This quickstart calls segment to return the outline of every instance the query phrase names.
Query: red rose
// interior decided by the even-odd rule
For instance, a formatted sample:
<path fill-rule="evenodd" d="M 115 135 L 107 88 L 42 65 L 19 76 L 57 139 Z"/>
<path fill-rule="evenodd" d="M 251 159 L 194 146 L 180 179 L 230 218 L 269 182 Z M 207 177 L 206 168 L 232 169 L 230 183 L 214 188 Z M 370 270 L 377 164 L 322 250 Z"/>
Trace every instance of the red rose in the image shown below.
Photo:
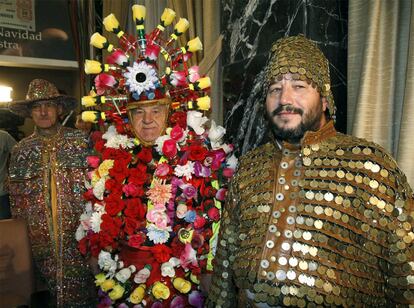
<path fill-rule="evenodd" d="M 213 200 L 211 199 L 207 199 L 202 202 L 202 208 L 205 212 L 206 211 L 212 207 L 215 207 L 215 204 Z"/>
<path fill-rule="evenodd" d="M 179 111 L 174 113 L 170 116 L 170 123 L 179 125 L 181 128 L 186 129 L 187 123 L 187 116 L 185 112 Z"/>
<path fill-rule="evenodd" d="M 142 190 L 141 186 L 139 186 L 133 183 L 129 183 L 125 185 L 124 185 L 122 189 L 122 190 L 128 198 L 129 196 L 134 197 L 140 196 L 141 190 Z"/>
<path fill-rule="evenodd" d="M 142 163 L 146 164 L 152 161 L 152 148 L 143 147 L 139 153 L 138 152 L 137 158 L 141 160 Z"/>
<path fill-rule="evenodd" d="M 128 241 L 128 245 L 135 248 L 138 248 L 145 242 L 146 236 L 144 233 L 140 232 L 141 233 L 135 234 L 130 235 Z"/>
<path fill-rule="evenodd" d="M 173 170 L 171 166 L 169 164 L 165 163 L 161 163 L 160 165 L 159 163 L 155 171 L 155 176 L 156 176 L 161 179 L 164 179 L 171 174 L 172 174 Z"/>
<path fill-rule="evenodd" d="M 203 227 L 206 223 L 206 219 L 204 217 L 200 216 L 197 215 L 193 223 L 195 229 L 199 229 Z"/>
<path fill-rule="evenodd" d="M 163 154 L 168 158 L 170 159 L 174 158 L 177 153 L 176 141 L 172 139 L 169 139 L 164 142 L 162 149 Z"/>
<path fill-rule="evenodd" d="M 170 134 L 171 138 L 175 140 L 175 141 L 179 141 L 183 138 L 184 134 L 184 130 L 178 125 L 175 125 L 172 129 Z"/>
<path fill-rule="evenodd" d="M 152 252 L 157 262 L 162 263 L 166 262 L 170 259 L 172 252 L 171 248 L 168 247 L 168 246 L 161 244 L 155 244 L 151 249 Z"/>
<path fill-rule="evenodd" d="M 102 152 L 105 146 L 105 141 L 101 139 L 99 140 L 98 140 L 94 143 L 94 147 L 96 151 L 101 152 Z"/>
<path fill-rule="evenodd" d="M 78 243 L 78 250 L 79 250 L 81 254 L 85 256 L 87 253 L 88 244 L 88 240 L 87 237 L 85 237 L 81 239 Z"/>
<path fill-rule="evenodd" d="M 189 158 L 190 160 L 197 161 L 203 161 L 208 153 L 207 149 L 200 145 L 193 145 L 189 147 L 189 153 L 190 151 Z"/>
<path fill-rule="evenodd" d="M 113 237 L 113 238 L 117 236 L 119 234 L 121 225 L 122 225 L 122 221 L 117 217 L 111 217 L 111 216 L 107 214 L 103 214 L 102 217 L 101 230 L 107 233 Z"/>
<path fill-rule="evenodd" d="M 216 222 L 219 221 L 220 217 L 220 210 L 214 206 L 210 208 L 207 213 L 208 217 L 212 220 Z"/>
<path fill-rule="evenodd" d="M 111 193 L 116 193 L 120 195 L 122 190 L 122 186 L 116 180 L 109 178 L 111 179 L 106 180 L 105 185 L 105 189 Z"/>
<path fill-rule="evenodd" d="M 178 237 L 175 237 L 172 242 L 171 245 L 172 255 L 177 258 L 180 258 L 185 248 L 185 245 L 180 241 L 179 241 Z"/>
<path fill-rule="evenodd" d="M 118 194 L 112 194 L 107 198 L 105 200 L 105 209 L 108 215 L 113 216 L 115 216 L 124 209 L 125 205 L 125 203 L 118 195 Z M 115 197 L 111 197 L 114 196 L 115 195 Z"/>
<path fill-rule="evenodd" d="M 124 214 L 129 217 L 135 218 L 139 220 L 143 219 L 145 216 L 146 211 L 144 207 L 140 198 L 132 198 L 126 200 L 126 207 L 124 211 Z"/>
<path fill-rule="evenodd" d="M 102 138 L 103 132 L 96 130 L 98 131 L 94 131 L 90 134 L 90 138 L 91 140 L 94 144 L 98 141 L 103 139 Z"/>
<path fill-rule="evenodd" d="M 128 173 L 128 162 L 124 160 L 115 160 L 114 163 L 113 167 L 109 170 L 109 175 L 114 178 L 119 182 L 123 182 L 123 180 L 127 177 Z"/>
<path fill-rule="evenodd" d="M 93 192 L 93 189 L 89 189 L 83 194 L 83 198 L 88 201 L 94 201 L 96 199 Z"/>
<path fill-rule="evenodd" d="M 202 185 L 200 191 L 200 192 L 203 197 L 212 198 L 216 195 L 217 190 L 211 186 Z"/>
<path fill-rule="evenodd" d="M 135 231 L 138 225 L 135 219 L 129 217 L 125 217 L 124 222 L 125 222 L 124 229 L 125 233 L 127 233 L 129 235 L 133 234 Z"/>

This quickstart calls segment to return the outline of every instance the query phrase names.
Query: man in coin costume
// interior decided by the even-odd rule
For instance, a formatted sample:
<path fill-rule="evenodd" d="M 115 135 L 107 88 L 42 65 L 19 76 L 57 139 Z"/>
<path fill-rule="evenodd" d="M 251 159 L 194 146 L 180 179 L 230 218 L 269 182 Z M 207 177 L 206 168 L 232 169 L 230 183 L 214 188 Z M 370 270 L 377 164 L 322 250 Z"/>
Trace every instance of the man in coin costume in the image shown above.
<path fill-rule="evenodd" d="M 391 307 L 412 303 L 414 299 L 413 286 L 413 202 L 412 191 L 395 161 L 380 146 L 368 141 L 336 132 L 333 123 L 335 108 L 330 88 L 328 61 L 314 43 L 301 35 L 278 40 L 272 47 L 265 83 L 267 115 L 273 127 L 274 141 L 251 151 L 242 157 L 236 174 L 232 182 L 222 219 L 212 284 L 207 307 L 267 307 L 284 306 L 307 307 L 335 306 L 356 307 L 368 306 Z"/>
<path fill-rule="evenodd" d="M 69 307 L 90 307 L 93 302 L 93 277 L 77 248 L 75 234 L 80 216 L 83 211 L 82 191 L 83 183 L 86 174 L 87 138 L 81 131 L 61 126 L 58 120 L 59 116 L 65 114 L 76 106 L 75 98 L 61 95 L 53 84 L 43 79 L 35 79 L 30 83 L 26 100 L 12 102 L 9 107 L 11 111 L 23 117 L 31 117 L 35 124 L 35 130 L 33 134 L 19 142 L 13 149 L 10 162 L 10 192 L 12 217 L 25 219 L 28 225 L 35 267 L 36 291 L 43 295 L 46 289 L 51 294 L 48 306 Z M 42 296 L 43 300 L 48 296 Z"/>

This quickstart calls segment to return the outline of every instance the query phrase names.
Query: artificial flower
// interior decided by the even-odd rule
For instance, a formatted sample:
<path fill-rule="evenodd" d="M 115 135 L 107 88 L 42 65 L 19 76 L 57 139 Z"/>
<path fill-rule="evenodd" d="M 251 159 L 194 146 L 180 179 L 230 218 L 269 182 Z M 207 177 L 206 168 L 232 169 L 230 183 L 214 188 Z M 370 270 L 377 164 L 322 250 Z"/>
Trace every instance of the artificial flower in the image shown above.
<path fill-rule="evenodd" d="M 212 220 L 216 222 L 219 221 L 220 217 L 220 213 L 219 209 L 214 206 L 210 208 L 207 213 L 208 217 Z"/>
<path fill-rule="evenodd" d="M 195 229 L 199 229 L 203 228 L 206 223 L 206 219 L 202 216 L 197 215 L 193 223 Z"/>
<path fill-rule="evenodd" d="M 147 228 L 148 232 L 147 234 L 148 238 L 156 244 L 162 244 L 167 242 L 170 236 L 169 232 L 173 230 L 171 228 L 169 225 L 168 227 L 164 229 L 160 229 L 155 226 L 156 225 L 150 224 Z"/>
<path fill-rule="evenodd" d="M 168 217 L 165 211 L 165 209 L 154 209 L 156 208 L 153 209 L 148 211 L 147 215 L 146 217 L 148 221 L 154 223 L 156 227 L 160 229 L 164 229 L 167 227 L 168 221 Z"/>
<path fill-rule="evenodd" d="M 203 114 L 197 111 L 188 111 L 187 114 L 187 125 L 193 129 L 196 133 L 197 135 L 201 135 L 203 134 L 205 130 L 203 126 L 208 120 L 208 118 L 203 116 Z"/>
<path fill-rule="evenodd" d="M 99 233 L 100 231 L 100 226 L 102 222 L 102 215 L 106 212 L 103 212 L 97 211 L 93 213 L 90 220 L 91 224 L 91 230 L 96 233 Z"/>
<path fill-rule="evenodd" d="M 172 139 L 167 139 L 169 140 L 165 140 L 162 147 L 162 152 L 167 158 L 171 159 L 175 157 L 178 151 L 177 149 L 177 145 L 176 141 Z"/>
<path fill-rule="evenodd" d="M 193 172 L 194 174 L 194 162 L 190 161 L 189 161 L 184 165 L 177 165 L 174 170 L 174 174 L 178 177 L 184 177 L 187 179 L 185 180 L 190 180 L 192 177 Z"/>
<path fill-rule="evenodd" d="M 128 280 L 135 271 L 135 266 L 132 265 L 127 268 L 123 268 L 119 271 L 116 273 L 115 277 L 119 282 L 124 283 Z"/>
<path fill-rule="evenodd" d="M 138 62 L 140 63 L 134 62 L 132 68 L 131 66 L 127 67 L 128 72 L 124 73 L 126 80 L 125 84 L 129 87 L 130 92 L 136 92 L 139 96 L 142 92 L 147 91 L 154 90 L 159 82 L 157 76 L 157 74 L 154 68 L 143 61 Z"/>
<path fill-rule="evenodd" d="M 171 302 L 170 307 L 171 308 L 182 308 L 186 306 L 186 301 L 184 296 L 175 296 Z"/>
<path fill-rule="evenodd" d="M 95 285 L 97 286 L 101 286 L 103 282 L 107 281 L 106 280 L 106 276 L 104 272 L 103 274 L 102 272 L 96 275 L 95 276 Z"/>
<path fill-rule="evenodd" d="M 116 300 L 121 298 L 123 295 L 125 291 L 124 286 L 123 288 L 120 284 L 116 284 L 112 289 L 112 291 L 108 294 L 111 299 L 111 300 L 116 301 Z"/>
<path fill-rule="evenodd" d="M 115 272 L 117 268 L 117 263 L 112 257 L 110 253 L 105 251 L 101 251 L 98 258 L 98 264 L 101 269 L 108 272 Z"/>
<path fill-rule="evenodd" d="M 128 65 L 128 58 L 124 52 L 120 50 L 116 50 L 110 54 L 107 58 L 107 63 L 110 64 L 116 64 L 121 66 L 125 66 Z"/>
<path fill-rule="evenodd" d="M 134 145 L 133 138 L 130 138 L 126 135 L 122 135 L 117 133 L 115 126 L 112 125 L 108 127 L 107 132 L 101 137 L 106 140 L 105 146 L 108 148 L 118 149 L 121 148 L 125 149 L 134 147 Z"/>
<path fill-rule="evenodd" d="M 148 44 L 146 49 L 145 51 L 145 55 L 148 60 L 152 61 L 156 61 L 158 57 L 160 50 L 160 46 L 156 44 Z"/>
<path fill-rule="evenodd" d="M 200 79 L 199 71 L 199 67 L 197 66 L 193 66 L 188 69 L 189 77 L 188 75 L 188 80 L 192 83 L 196 82 L 199 78 Z"/>
<path fill-rule="evenodd" d="M 186 244 L 185 247 L 184 252 L 181 256 L 180 259 L 180 263 L 184 269 L 188 268 L 190 265 L 195 266 L 198 264 L 196 251 L 194 250 L 190 244 Z"/>
<path fill-rule="evenodd" d="M 226 166 L 231 169 L 236 170 L 238 162 L 238 159 L 236 158 L 234 154 L 232 155 L 228 158 L 227 158 L 226 162 Z"/>
<path fill-rule="evenodd" d="M 107 89 L 113 88 L 116 84 L 117 83 L 114 77 L 111 75 L 105 73 L 101 73 L 95 77 L 94 81 L 97 95 L 101 95 L 104 94 Z"/>
<path fill-rule="evenodd" d="M 147 191 L 147 195 L 154 205 L 164 205 L 169 201 L 171 197 L 171 193 L 172 185 L 170 184 L 165 184 L 165 181 L 161 180 L 154 179 L 152 185 L 152 187 Z"/>
<path fill-rule="evenodd" d="M 102 291 L 106 292 L 112 289 L 113 289 L 116 284 L 115 280 L 111 279 L 109 279 L 105 280 L 105 281 L 101 283 L 100 287 L 102 290 Z"/>
<path fill-rule="evenodd" d="M 227 189 L 225 188 L 220 188 L 217 192 L 215 196 L 216 199 L 220 201 L 224 201 L 227 193 Z"/>
<path fill-rule="evenodd" d="M 103 200 L 103 198 L 105 190 L 105 183 L 106 179 L 104 176 L 97 181 L 93 187 L 92 192 L 93 190 L 93 195 L 99 200 Z"/>
<path fill-rule="evenodd" d="M 193 306 L 193 307 L 200 308 L 204 307 L 204 300 L 205 298 L 201 292 L 196 290 L 194 290 L 189 294 L 188 299 L 189 304 Z"/>
<path fill-rule="evenodd" d="M 157 281 L 152 287 L 152 293 L 156 299 L 164 299 L 164 300 L 168 299 L 170 295 L 170 291 L 168 287 L 164 284 L 161 282 Z"/>
<path fill-rule="evenodd" d="M 194 174 L 198 177 L 204 177 L 206 178 L 211 176 L 211 169 L 207 167 L 202 165 L 201 162 L 197 161 L 194 164 Z"/>
<path fill-rule="evenodd" d="M 174 267 L 171 263 L 167 262 L 166 262 L 161 265 L 161 275 L 164 277 L 169 277 L 171 278 L 175 276 L 175 272 Z"/>
<path fill-rule="evenodd" d="M 217 149 L 220 148 L 222 141 L 223 138 L 225 134 L 226 130 L 225 128 L 219 125 L 216 125 L 215 121 L 213 119 L 211 122 L 211 126 L 209 130 L 208 136 L 211 142 L 212 147 L 213 149 Z"/>
<path fill-rule="evenodd" d="M 185 71 L 173 71 L 169 76 L 169 82 L 171 85 L 182 87 L 187 85 L 186 76 L 186 75 Z"/>
<path fill-rule="evenodd" d="M 171 130 L 169 134 L 171 138 L 178 142 L 181 142 L 185 140 L 186 134 L 185 130 L 183 130 L 177 123 Z"/>
<path fill-rule="evenodd" d="M 188 210 L 187 205 L 182 203 L 178 205 L 176 211 L 176 216 L 181 219 L 184 218 Z"/>
<path fill-rule="evenodd" d="M 145 242 L 146 236 L 141 232 L 137 234 L 133 234 L 129 236 L 128 241 L 128 246 L 136 248 L 142 247 L 140 246 Z"/>
<path fill-rule="evenodd" d="M 165 178 L 172 173 L 173 169 L 171 167 L 168 163 L 160 163 L 162 164 L 158 164 L 154 174 L 155 174 L 155 176 L 162 179 L 163 178 Z"/>
<path fill-rule="evenodd" d="M 111 169 L 112 168 L 114 164 L 114 160 L 106 159 L 108 160 L 104 160 L 99 166 L 98 171 L 101 178 L 107 176 L 109 173 L 109 169 Z"/>
<path fill-rule="evenodd" d="M 151 273 L 150 270 L 151 270 L 151 266 L 150 265 L 146 265 L 146 266 L 136 273 L 134 277 L 134 282 L 138 284 L 141 284 L 146 282 Z"/>
<path fill-rule="evenodd" d="M 180 277 L 173 279 L 173 286 L 181 293 L 188 293 L 191 289 L 191 282 Z"/>
<path fill-rule="evenodd" d="M 146 287 L 144 284 L 140 284 L 139 286 L 134 289 L 130 295 L 129 300 L 132 304 L 137 304 L 141 303 L 144 298 L 145 294 Z"/>
<path fill-rule="evenodd" d="M 194 231 L 190 229 L 181 228 L 178 233 L 178 237 L 181 242 L 185 244 L 190 243 L 192 239 Z M 195 216 L 195 213 L 194 214 Z"/>
<path fill-rule="evenodd" d="M 91 156 L 87 156 L 87 162 L 89 166 L 93 168 L 97 168 L 99 165 L 100 159 L 99 157 L 94 155 L 89 155 Z"/>

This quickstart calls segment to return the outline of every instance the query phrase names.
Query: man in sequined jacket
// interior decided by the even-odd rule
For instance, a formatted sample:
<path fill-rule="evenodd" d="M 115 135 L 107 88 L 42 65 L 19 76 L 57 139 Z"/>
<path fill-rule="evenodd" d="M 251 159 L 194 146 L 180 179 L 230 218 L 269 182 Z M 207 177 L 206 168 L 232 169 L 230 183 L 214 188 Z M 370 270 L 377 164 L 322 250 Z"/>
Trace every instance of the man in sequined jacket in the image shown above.
<path fill-rule="evenodd" d="M 314 43 L 301 36 L 282 38 L 273 45 L 267 68 L 266 109 L 275 137 L 274 141 L 251 151 L 241 158 L 237 173 L 232 182 L 223 216 L 215 263 L 215 269 L 208 303 L 208 307 L 269 307 L 284 306 L 307 307 L 335 306 L 354 307 L 391 307 L 413 303 L 414 295 L 413 195 L 405 177 L 391 157 L 380 146 L 368 141 L 336 132 L 332 120 L 335 110 L 330 84 L 328 61 Z"/>
<path fill-rule="evenodd" d="M 94 293 L 92 275 L 77 249 L 75 234 L 80 216 L 83 211 L 82 189 L 86 171 L 87 138 L 81 131 L 61 126 L 58 120 L 60 116 L 75 108 L 76 102 L 74 98 L 61 95 L 53 84 L 45 80 L 35 79 L 30 83 L 26 100 L 12 102 L 9 107 L 15 113 L 25 117 L 32 117 L 36 128 L 33 134 L 19 142 L 13 149 L 10 162 L 10 192 L 12 217 L 25 219 L 28 225 L 35 268 L 36 292 L 36 302 L 47 297 L 38 295 L 47 290 L 51 293 L 49 304 L 42 305 L 64 307 L 91 307 Z"/>

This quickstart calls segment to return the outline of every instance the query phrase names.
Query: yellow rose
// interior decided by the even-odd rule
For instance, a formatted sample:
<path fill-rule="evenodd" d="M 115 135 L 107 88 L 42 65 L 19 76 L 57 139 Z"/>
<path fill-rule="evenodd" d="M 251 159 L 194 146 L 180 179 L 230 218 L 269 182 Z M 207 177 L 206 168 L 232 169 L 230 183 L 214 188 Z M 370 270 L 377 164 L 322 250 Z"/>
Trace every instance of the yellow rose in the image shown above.
<path fill-rule="evenodd" d="M 98 170 L 100 176 L 103 177 L 109 174 L 109 169 L 111 169 L 112 168 L 114 164 L 114 160 L 111 160 L 107 159 L 102 162 L 99 167 Z"/>
<path fill-rule="evenodd" d="M 134 304 L 140 304 L 143 299 L 145 295 L 145 288 L 146 288 L 145 284 L 142 284 L 133 290 L 133 291 L 130 295 L 129 301 Z"/>
<path fill-rule="evenodd" d="M 115 285 L 110 293 L 108 294 L 111 300 L 115 301 L 123 296 L 125 290 L 121 285 L 117 284 L 118 285 Z"/>
<path fill-rule="evenodd" d="M 100 273 L 96 275 L 95 276 L 95 280 L 96 278 L 95 282 L 96 286 L 101 286 L 104 281 L 105 283 L 106 277 L 104 273 Z"/>
<path fill-rule="evenodd" d="M 94 185 L 100 180 L 99 172 L 96 170 L 95 169 L 92 173 L 91 178 L 91 184 Z"/>
<path fill-rule="evenodd" d="M 188 293 L 191 289 L 191 282 L 188 281 L 184 279 L 179 277 L 179 278 L 174 279 L 173 284 L 176 289 L 180 292 L 186 294 L 184 293 Z"/>
<path fill-rule="evenodd" d="M 164 300 L 168 299 L 170 295 L 170 291 L 168 287 L 161 282 L 159 282 L 159 281 L 155 283 L 152 288 L 152 293 L 156 299 L 164 299 Z"/>
<path fill-rule="evenodd" d="M 106 292 L 112 289 L 115 285 L 116 284 L 114 280 L 112 279 L 107 279 L 109 280 L 105 280 L 101 285 L 102 286 L 100 286 L 103 291 Z"/>

